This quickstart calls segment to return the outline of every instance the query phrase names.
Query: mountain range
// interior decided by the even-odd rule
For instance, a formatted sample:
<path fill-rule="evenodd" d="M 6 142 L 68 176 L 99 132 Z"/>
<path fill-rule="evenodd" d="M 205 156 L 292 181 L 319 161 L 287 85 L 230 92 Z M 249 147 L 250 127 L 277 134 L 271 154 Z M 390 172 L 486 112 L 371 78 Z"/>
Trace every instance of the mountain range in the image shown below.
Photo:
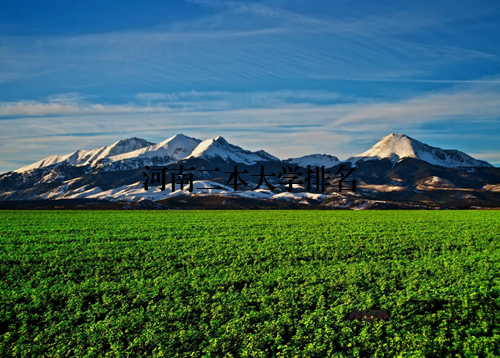
<path fill-rule="evenodd" d="M 265 208 L 347 208 L 356 209 L 379 208 L 453 208 L 500 207 L 500 169 L 457 150 L 447 150 L 430 146 L 403 134 L 393 133 L 384 137 L 369 150 L 344 160 L 329 154 L 312 154 L 296 158 L 280 159 L 263 150 L 250 151 L 230 143 L 221 136 L 212 139 L 202 140 L 178 134 L 157 144 L 135 137 L 118 141 L 110 145 L 90 150 L 78 150 L 71 154 L 51 156 L 13 171 L 0 175 L 0 208 L 19 207 L 46 207 L 49 200 L 53 207 L 98 207 L 103 206 L 115 208 Z M 186 168 L 194 168 L 194 191 L 182 190 L 168 183 L 165 190 L 152 186 L 146 192 L 142 184 L 146 166 L 168 166 L 167 179 L 181 164 Z M 342 168 L 355 168 L 350 177 L 357 182 L 357 190 L 340 191 L 337 184 L 320 191 L 308 190 L 305 173 L 307 165 L 325 167 L 331 177 Z M 299 166 L 300 174 L 292 192 L 288 191 L 279 173 L 286 168 Z M 240 184 L 241 190 L 234 191 L 228 182 L 235 164 L 240 172 L 247 171 Z M 265 184 L 256 189 L 262 164 L 264 165 L 268 183 L 276 188 L 272 192 Z M 218 167 L 219 172 L 209 172 Z"/>

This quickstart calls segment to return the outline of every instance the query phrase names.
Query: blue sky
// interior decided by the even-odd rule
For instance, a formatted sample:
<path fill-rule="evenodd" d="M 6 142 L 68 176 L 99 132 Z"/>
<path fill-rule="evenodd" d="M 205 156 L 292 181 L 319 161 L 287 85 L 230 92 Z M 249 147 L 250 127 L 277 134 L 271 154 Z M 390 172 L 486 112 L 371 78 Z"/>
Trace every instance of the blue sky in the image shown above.
<path fill-rule="evenodd" d="M 264 149 L 281 158 L 317 153 L 329 153 L 343 159 L 366 150 L 390 132 L 404 133 L 428 144 L 447 149 L 457 149 L 500 166 L 500 1 L 339 1 L 289 0 L 259 1 L 192 0 L 186 1 L 92 1 L 5 1 L 0 3 L 0 174 L 54 154 L 66 154 L 78 149 L 90 149 L 133 136 L 158 142 L 180 132 L 204 140 L 221 134 L 229 141 L 250 150 Z"/>

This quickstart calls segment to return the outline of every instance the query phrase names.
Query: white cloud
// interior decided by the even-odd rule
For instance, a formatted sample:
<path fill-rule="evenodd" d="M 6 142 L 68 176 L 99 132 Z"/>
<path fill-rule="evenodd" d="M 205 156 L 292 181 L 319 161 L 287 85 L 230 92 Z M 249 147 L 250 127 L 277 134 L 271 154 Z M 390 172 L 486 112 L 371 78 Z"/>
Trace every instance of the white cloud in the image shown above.
<path fill-rule="evenodd" d="M 242 93 L 213 91 L 206 92 L 194 91 L 175 93 L 140 93 L 135 96 L 141 102 L 147 102 L 147 104 L 122 104 L 116 105 L 91 103 L 87 101 L 98 96 L 87 96 L 79 93 L 66 93 L 49 96 L 47 102 L 37 101 L 0 102 L 0 117 L 53 116 L 65 116 L 134 113 L 162 113 L 169 112 L 173 113 L 182 112 L 237 110 L 244 108 L 272 108 L 285 106 L 289 108 L 305 107 L 309 104 L 331 102 L 339 99 L 338 94 L 327 91 L 283 91 L 270 92 L 240 92 Z"/>
<path fill-rule="evenodd" d="M 79 115 L 119 114 L 124 113 L 137 113 L 160 112 L 168 112 L 170 109 L 163 107 L 144 107 L 133 105 L 111 105 L 66 103 L 63 99 L 50 102 L 29 101 L 13 102 L 8 102 L 0 103 L 0 117 L 18 117 L 35 116 L 39 117 L 44 116 Z"/>
<path fill-rule="evenodd" d="M 500 164 L 500 151 L 484 151 L 480 152 L 468 153 L 470 155 L 475 158 L 481 159 L 487 161 L 491 163 L 495 163 Z"/>
<path fill-rule="evenodd" d="M 320 125 L 330 129 L 341 129 L 349 131 L 351 124 L 374 125 L 392 125 L 403 122 L 413 124 L 444 120 L 486 120 L 500 117 L 500 85 L 489 83 L 476 83 L 471 85 L 460 85 L 448 90 L 438 91 L 403 100 L 378 102 L 364 99 L 342 98 L 338 94 L 327 91 L 298 91 L 288 90 L 269 92 L 205 92 L 195 91 L 175 93 L 141 93 L 136 96 L 140 101 L 155 102 L 145 105 L 133 104 L 115 105 L 88 103 L 78 94 L 74 93 L 52 96 L 48 102 L 28 101 L 0 103 L 0 117 L 24 117 L 75 116 L 125 114 L 132 117 L 171 118 L 173 122 L 180 120 L 185 124 L 204 124 L 245 125 L 252 123 L 283 125 Z M 29 119 L 13 119 L 2 123 L 25 123 Z M 345 104 L 346 99 L 351 101 Z"/>
<path fill-rule="evenodd" d="M 422 95 L 396 102 L 384 102 L 364 105 L 354 108 L 339 116 L 331 126 L 336 127 L 349 124 L 376 120 L 382 122 L 391 123 L 404 121 L 410 123 L 419 123 L 443 120 L 471 120 L 478 121 L 482 119 L 500 118 L 500 86 L 495 84 L 475 84 L 467 86 L 462 86 L 449 90 Z"/>
<path fill-rule="evenodd" d="M 324 90 L 282 90 L 269 92 L 265 91 L 245 92 L 204 91 L 189 91 L 177 93 L 140 93 L 136 95 L 137 99 L 149 101 L 166 101 L 170 103 L 176 103 L 182 100 L 186 101 L 197 102 L 205 100 L 215 101 L 217 100 L 229 102 L 236 104 L 240 107 L 252 104 L 260 106 L 288 103 L 292 101 L 297 102 L 308 102 L 312 103 L 319 102 L 329 102 L 338 100 L 340 96 L 336 93 Z"/>
<path fill-rule="evenodd" d="M 453 89 L 436 92 L 400 101 L 378 103 L 363 101 L 347 103 L 314 103 L 319 99 L 337 99 L 336 93 L 317 91 L 289 91 L 242 93 L 212 92 L 192 92 L 138 96 L 144 98 L 153 98 L 177 100 L 183 99 L 187 106 L 180 108 L 167 108 L 168 101 L 163 108 L 132 105 L 123 106 L 80 103 L 70 96 L 70 103 L 60 102 L 25 102 L 0 105 L 0 115 L 22 115 L 26 117 L 1 120 L 0 143 L 0 157 L 12 157 L 12 151 L 18 150 L 17 157 L 23 160 L 27 158 L 39 160 L 44 156 L 69 153 L 77 149 L 88 149 L 130 136 L 141 136 L 153 141 L 159 141 L 180 132 L 203 139 L 223 135 L 237 144 L 253 150 L 264 149 L 280 157 L 292 157 L 318 152 L 338 155 L 341 159 L 368 149 L 373 140 L 393 132 L 425 134 L 419 127 L 423 124 L 439 121 L 474 122 L 479 129 L 482 125 L 489 132 L 499 130 L 500 106 L 500 85 L 479 83 L 470 85 L 458 85 Z M 25 144 L 47 146 L 35 152 L 24 148 Z M 304 99 L 298 104 L 292 101 L 298 98 Z M 63 95 L 52 99 L 65 99 Z"/>

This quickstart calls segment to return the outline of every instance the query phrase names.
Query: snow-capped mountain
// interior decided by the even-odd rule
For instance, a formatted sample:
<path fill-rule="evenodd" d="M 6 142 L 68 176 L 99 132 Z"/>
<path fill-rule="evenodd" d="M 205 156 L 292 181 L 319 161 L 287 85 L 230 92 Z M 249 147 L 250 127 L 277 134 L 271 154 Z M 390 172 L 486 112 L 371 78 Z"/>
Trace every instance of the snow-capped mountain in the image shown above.
<path fill-rule="evenodd" d="M 112 161 L 118 161 L 132 158 L 147 157 L 145 158 L 162 157 L 169 157 L 173 160 L 179 160 L 186 157 L 202 142 L 201 140 L 186 136 L 182 134 L 178 134 L 157 144 L 154 144 L 137 150 L 114 156 L 108 158 Z"/>
<path fill-rule="evenodd" d="M 279 161 L 281 160 L 262 150 L 256 152 L 252 152 L 235 145 L 228 143 L 223 137 L 219 136 L 218 137 L 201 142 L 186 159 L 197 158 L 201 158 L 206 160 L 221 159 L 225 161 L 232 161 L 238 163 L 250 165 L 260 161 Z"/>
<path fill-rule="evenodd" d="M 339 159 L 335 156 L 324 154 L 311 154 L 313 155 L 308 155 L 296 158 L 291 158 L 284 160 L 284 162 L 297 165 L 305 168 L 309 165 L 316 167 L 317 166 L 319 167 L 324 166 L 327 168 L 332 167 L 339 164 Z"/>
<path fill-rule="evenodd" d="M 56 164 L 59 165 L 67 164 L 65 165 L 79 166 L 90 165 L 102 159 L 134 151 L 138 149 L 150 146 L 155 144 L 144 139 L 133 137 L 126 139 L 120 140 L 109 146 L 100 147 L 90 150 L 79 150 L 67 155 L 56 155 L 45 158 L 35 163 L 25 166 L 14 171 L 15 172 L 20 173 L 27 172 L 32 170 L 51 166 Z"/>
<path fill-rule="evenodd" d="M 404 158 L 416 158 L 431 164 L 449 168 L 472 167 L 494 167 L 485 161 L 475 159 L 468 155 L 457 150 L 446 150 L 430 146 L 403 134 L 393 133 L 384 137 L 370 149 L 358 155 L 349 158 L 344 162 L 351 162 L 354 166 L 359 161 L 375 160 L 380 159 L 389 159 L 395 163 Z"/>
<path fill-rule="evenodd" d="M 146 166 L 155 165 L 166 165 L 183 159 L 190 155 L 193 151 L 202 141 L 198 139 L 186 136 L 182 134 L 178 134 L 157 144 L 155 144 L 122 154 L 110 157 L 102 162 L 103 168 L 108 171 L 125 170 L 135 169 Z"/>
<path fill-rule="evenodd" d="M 193 203 L 194 207 L 207 203 L 215 208 L 219 199 L 221 204 L 231 197 L 261 201 L 266 200 L 262 207 L 267 207 L 270 201 L 290 200 L 290 204 L 277 205 L 288 208 L 301 204 L 363 209 L 374 206 L 392 208 L 406 201 L 424 205 L 437 201 L 436 207 L 451 205 L 466 206 L 500 206 L 500 193 L 496 189 L 500 183 L 500 168 L 494 168 L 489 163 L 475 159 L 460 151 L 435 148 L 402 134 L 392 134 L 385 137 L 368 151 L 343 161 L 334 156 L 323 154 L 315 154 L 281 160 L 262 150 L 253 152 L 229 143 L 221 136 L 204 141 L 178 134 L 157 144 L 138 138 L 124 139 L 111 145 L 91 150 L 80 150 L 67 155 L 53 156 L 11 172 L 0 175 L 0 202 L 27 200 L 82 200 L 112 202 L 148 200 L 162 202 Z M 334 184 L 330 184 L 327 191 L 317 192 L 302 185 L 295 186 L 293 192 L 288 192 L 278 174 L 285 163 L 305 167 L 324 166 L 336 172 L 340 165 L 350 161 L 357 168 L 350 178 L 358 183 L 359 192 L 348 194 L 337 192 Z M 145 166 L 167 166 L 166 177 L 170 184 L 178 164 L 196 168 L 194 172 L 195 189 L 192 193 L 176 188 L 173 192 L 167 183 L 165 192 L 152 184 L 147 192 L 140 183 L 144 180 Z M 235 190 L 230 187 L 231 169 L 238 164 L 246 183 Z M 264 182 L 259 183 L 260 164 L 265 164 L 265 172 L 270 183 L 276 188 L 270 191 Z M 221 168 L 216 174 L 205 168 Z M 305 183 L 306 175 L 302 173 L 299 179 Z M 224 189 L 214 189 L 217 185 Z"/>

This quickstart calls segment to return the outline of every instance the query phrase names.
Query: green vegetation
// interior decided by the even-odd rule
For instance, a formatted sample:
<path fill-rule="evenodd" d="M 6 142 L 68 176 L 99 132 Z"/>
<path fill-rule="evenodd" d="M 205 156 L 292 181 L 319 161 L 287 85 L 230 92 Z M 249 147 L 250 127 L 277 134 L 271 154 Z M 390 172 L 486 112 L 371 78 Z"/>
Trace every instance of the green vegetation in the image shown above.
<path fill-rule="evenodd" d="M 0 357 L 356 357 L 360 356 L 389 357 L 491 357 L 500 356 L 500 211 L 487 211 L 5 211 L 0 213 Z M 390 320 L 370 322 L 348 320 L 348 314 L 355 309 L 383 309 L 389 312 Z"/>

